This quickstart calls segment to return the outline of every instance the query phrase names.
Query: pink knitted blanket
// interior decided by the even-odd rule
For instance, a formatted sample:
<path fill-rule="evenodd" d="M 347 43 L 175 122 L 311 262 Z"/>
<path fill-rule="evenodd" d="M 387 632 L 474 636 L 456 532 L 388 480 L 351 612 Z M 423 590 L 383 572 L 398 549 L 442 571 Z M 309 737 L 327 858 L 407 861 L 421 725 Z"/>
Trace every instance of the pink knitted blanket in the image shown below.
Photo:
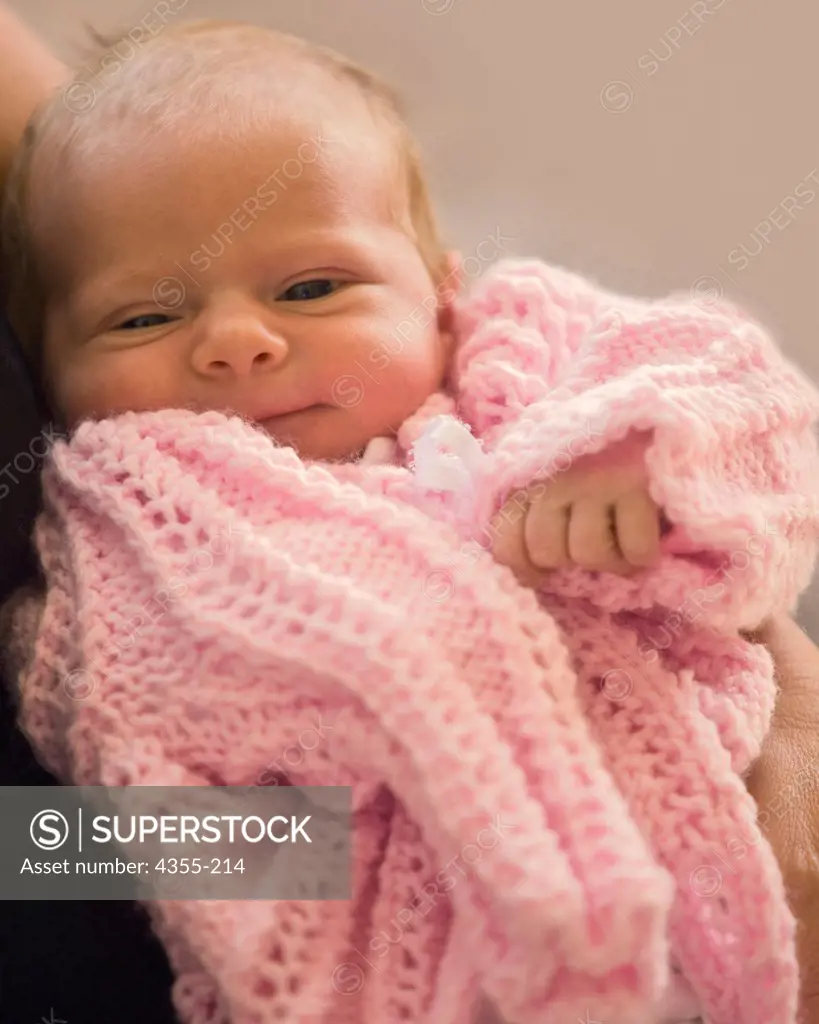
<path fill-rule="evenodd" d="M 348 902 L 162 902 L 151 908 L 178 976 L 174 997 L 185 1023 L 469 1024 L 483 995 L 513 1024 L 651 1021 L 677 964 L 711 1024 L 793 1024 L 798 993 L 793 928 L 777 866 L 742 780 L 768 728 L 776 688 L 768 652 L 738 639 L 737 630 L 792 606 L 811 575 L 818 530 L 817 395 L 760 328 L 726 305 L 703 310 L 684 297 L 657 302 L 627 300 L 536 261 L 499 265 L 458 308 L 459 343 L 448 396 L 436 396 L 399 432 L 400 465 L 309 464 L 239 419 L 166 410 L 85 424 L 52 451 L 36 535 L 48 592 L 18 603 L 15 617 L 22 723 L 47 765 L 63 780 L 86 785 L 249 785 L 271 783 L 352 785 L 355 817 L 353 899 Z M 540 595 L 523 588 L 484 551 L 485 522 L 514 489 L 562 471 L 576 455 L 601 450 L 633 430 L 652 432 L 647 458 L 653 494 L 673 524 L 660 565 L 628 579 L 570 569 L 554 573 Z M 480 462 L 450 461 L 471 483 L 470 497 L 425 489 L 405 456 L 435 414 L 457 413 L 484 445 Z"/>

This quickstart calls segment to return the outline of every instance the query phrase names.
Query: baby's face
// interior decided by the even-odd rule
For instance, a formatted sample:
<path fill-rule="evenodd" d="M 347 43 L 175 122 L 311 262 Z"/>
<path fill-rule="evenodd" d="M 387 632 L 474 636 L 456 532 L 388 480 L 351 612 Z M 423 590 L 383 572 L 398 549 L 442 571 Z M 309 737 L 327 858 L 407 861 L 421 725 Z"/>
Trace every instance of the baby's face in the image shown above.
<path fill-rule="evenodd" d="M 388 147 L 358 119 L 333 118 L 333 123 L 284 115 L 242 134 L 242 140 L 184 141 L 165 129 L 147 147 L 119 138 L 114 155 L 67 176 L 48 206 L 48 263 L 54 287 L 45 318 L 45 369 L 53 401 L 70 427 L 85 418 L 171 407 L 238 413 L 258 423 L 282 444 L 293 444 L 304 458 L 343 459 L 358 453 L 372 437 L 390 433 L 442 384 L 449 342 L 435 286 L 414 242 L 400 223 L 403 197 Z"/>

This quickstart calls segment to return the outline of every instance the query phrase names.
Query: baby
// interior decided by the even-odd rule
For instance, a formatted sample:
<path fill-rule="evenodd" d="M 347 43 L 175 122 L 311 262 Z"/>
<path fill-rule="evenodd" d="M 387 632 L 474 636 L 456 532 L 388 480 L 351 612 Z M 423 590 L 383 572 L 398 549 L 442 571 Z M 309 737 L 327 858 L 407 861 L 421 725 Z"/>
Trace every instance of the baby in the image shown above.
<path fill-rule="evenodd" d="M 224 410 L 248 418 L 308 459 L 353 460 L 377 436 L 390 435 L 445 383 L 453 351 L 453 302 L 457 294 L 459 257 L 440 242 L 415 145 L 388 92 L 372 76 L 328 51 L 252 27 L 206 24 L 169 30 L 129 63 L 109 59 L 43 112 L 30 129 L 10 187 L 5 230 L 11 314 L 46 386 L 52 407 L 69 428 L 84 418 L 171 407 Z M 573 562 L 588 568 L 621 571 L 652 562 L 658 553 L 659 516 L 633 459 L 628 485 L 617 471 L 600 477 L 571 517 L 546 502 L 535 502 L 519 523 L 526 526 L 524 545 L 504 536 L 494 553 L 523 573 Z M 89 102 L 83 81 L 94 96 L 91 110 L 73 113 L 78 99 Z M 580 488 L 586 467 L 574 468 Z M 400 323 L 400 347 L 390 343 Z"/>
<path fill-rule="evenodd" d="M 491 517 L 490 554 L 539 595 L 572 648 L 583 706 L 606 757 L 576 763 L 573 778 L 593 779 L 611 812 L 580 842 L 554 807 L 549 822 L 588 893 L 589 920 L 599 892 L 618 893 L 604 866 L 642 856 L 646 836 L 680 887 L 703 863 L 661 830 L 640 775 L 672 776 L 684 750 L 699 772 L 685 785 L 706 786 L 696 821 L 731 804 L 728 835 L 745 805 L 737 773 L 747 768 L 770 716 L 772 678 L 766 656 L 737 647 L 736 628 L 754 626 L 771 605 L 788 605 L 810 576 L 816 511 L 806 505 L 816 464 L 810 434 L 816 396 L 759 331 L 732 309 L 697 310 L 683 299 L 665 306 L 618 298 L 559 270 L 521 261 L 502 268 L 463 300 L 457 287 L 459 258 L 440 242 L 414 142 L 389 92 L 374 77 L 330 51 L 261 28 L 208 22 L 170 28 L 141 48 L 114 46 L 33 118 L 19 154 L 3 213 L 10 315 L 56 416 L 78 440 L 59 468 L 61 485 L 81 488 L 85 464 L 90 482 L 109 454 L 127 466 L 147 436 L 156 459 L 178 446 L 180 473 L 212 457 L 188 440 L 194 417 L 162 418 L 169 409 L 204 415 L 216 452 L 230 450 L 209 493 L 237 494 L 243 485 L 230 468 L 259 452 L 258 432 L 216 414 L 241 417 L 276 441 L 282 479 L 304 482 L 305 502 L 331 479 L 356 484 L 373 503 L 399 499 L 460 529 L 461 519 L 440 496 L 413 493 L 406 468 L 430 424 L 445 424 L 444 443 L 459 448 L 455 412 L 482 441 L 489 464 L 441 451 L 442 466 L 473 473 L 473 524 Z M 714 1023 L 789 1022 L 796 978 L 788 920 L 772 858 L 760 845 L 756 865 L 770 895 L 770 947 L 750 944 L 761 963 L 753 988 L 718 959 L 715 980 L 697 962 L 697 929 L 674 934 L 674 950 Z M 537 991 L 534 969 L 516 979 L 451 974 L 419 988 L 417 1009 L 388 1010 L 390 994 L 342 1019 L 454 1021 L 455 992 L 480 984 L 511 1021 L 551 1020 L 579 1009 L 575 974 L 554 972 L 552 995 Z M 627 733 L 610 707 L 644 698 L 623 667 L 610 679 L 605 712 L 596 703 L 606 661 L 587 662 L 593 626 L 612 637 L 607 655 L 637 651 L 668 674 L 645 690 L 692 713 L 709 718 L 701 759 L 690 736 L 657 761 L 667 726 L 637 710 Z M 579 942 L 566 962 L 601 999 L 600 977 L 616 992 L 663 993 L 637 953 L 643 935 L 602 923 L 598 941 Z M 556 729 L 542 745 L 575 757 L 581 732 L 560 731 L 579 709 L 557 631 L 548 657 L 535 651 L 528 676 L 562 665 Z M 473 600 L 497 611 L 508 600 L 508 631 L 531 615 L 531 596 L 502 571 L 483 568 L 486 590 L 475 585 Z M 522 716 L 503 742 L 519 759 L 507 783 L 564 799 L 557 775 L 539 775 Z M 498 962 L 514 960 L 515 930 L 478 895 L 471 910 L 498 943 Z M 724 553 L 746 535 L 757 541 L 756 565 L 727 592 Z M 666 913 L 666 875 L 657 871 L 620 892 Z M 682 893 L 680 919 L 706 930 L 736 907 L 708 905 Z M 206 966 L 235 1023 L 254 1020 L 215 962 Z M 656 645 L 647 632 L 659 607 L 676 609 L 675 644 Z M 603 778 L 613 773 L 640 827 L 625 835 L 624 810 Z M 702 631 L 687 630 L 678 609 L 696 591 Z M 383 544 L 391 521 L 380 504 L 371 524 L 373 547 Z M 338 1006 L 328 1002 L 291 1020 L 342 1020 Z M 501 699 L 474 719 L 475 735 L 512 705 Z M 472 549 L 451 544 L 456 562 L 472 587 Z M 571 466 L 557 464 L 585 422 L 597 443 L 569 448 Z M 233 760 L 210 775 L 232 784 L 248 778 Z M 666 933 L 645 916 L 645 945 L 659 950 Z M 721 944 L 744 967 L 739 925 Z M 638 734 L 648 761 L 618 760 Z M 749 504 L 758 500 L 771 536 L 761 540 Z M 89 422 L 117 420 L 121 434 L 95 433 Z M 206 1013 L 191 995 L 182 1016 L 196 1022 Z M 271 537 L 276 518 L 246 516 Z M 138 503 L 150 507 L 150 459 Z M 459 661 L 458 678 L 473 680 L 474 659 Z M 586 863 L 589 842 L 600 844 L 602 864 Z M 617 837 L 617 859 L 603 849 L 609 832 Z M 517 680 L 518 661 L 496 676 Z M 680 570 L 672 588 L 659 568 Z M 401 345 L 384 347 L 401 323 Z"/>

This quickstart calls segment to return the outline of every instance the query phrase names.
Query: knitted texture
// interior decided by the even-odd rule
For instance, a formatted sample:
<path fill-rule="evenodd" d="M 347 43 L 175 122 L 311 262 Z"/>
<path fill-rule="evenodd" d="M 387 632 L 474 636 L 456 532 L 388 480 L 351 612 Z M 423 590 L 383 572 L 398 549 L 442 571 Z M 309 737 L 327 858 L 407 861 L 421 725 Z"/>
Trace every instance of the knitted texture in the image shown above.
<path fill-rule="evenodd" d="M 22 723 L 48 767 L 65 781 L 85 785 L 250 785 L 275 781 L 269 767 L 306 732 L 328 723 L 282 780 L 295 785 L 351 785 L 354 796 L 353 898 L 348 902 L 160 902 L 151 909 L 178 976 L 174 998 L 188 1024 L 472 1022 L 484 994 L 509 1023 L 651 1022 L 669 991 L 669 963 L 679 965 L 710 1024 L 793 1024 L 798 996 L 793 924 L 772 850 L 754 825 L 756 809 L 741 780 L 768 729 L 776 691 L 770 657 L 735 631 L 791 607 L 810 578 L 819 530 L 815 392 L 758 327 L 727 305 L 705 310 L 681 297 L 653 303 L 622 299 L 564 271 L 527 261 L 498 265 L 460 305 L 450 394 L 434 396 L 398 433 L 398 463 L 309 464 L 239 419 L 177 411 L 131 414 L 78 427 L 69 443 L 57 443 L 44 475 L 45 508 L 35 533 L 48 588 L 17 601 L 12 654 L 18 669 Z M 515 490 L 558 473 L 582 453 L 599 451 L 635 430 L 649 432 L 650 491 L 672 522 L 658 566 L 627 578 L 569 568 L 552 574 L 539 593 L 522 588 L 488 553 L 486 521 Z M 454 492 L 422 489 L 409 464 L 411 447 L 441 414 L 458 416 L 484 444 L 467 508 Z"/>

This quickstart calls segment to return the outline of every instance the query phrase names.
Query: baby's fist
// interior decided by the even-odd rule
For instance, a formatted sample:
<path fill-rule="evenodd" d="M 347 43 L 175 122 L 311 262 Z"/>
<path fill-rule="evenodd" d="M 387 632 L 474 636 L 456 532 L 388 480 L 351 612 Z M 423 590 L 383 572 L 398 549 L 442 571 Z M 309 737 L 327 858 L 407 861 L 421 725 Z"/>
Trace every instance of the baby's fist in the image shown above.
<path fill-rule="evenodd" d="M 585 569 L 625 574 L 653 565 L 660 556 L 661 512 L 649 493 L 644 458 L 649 436 L 635 434 L 599 453 L 580 457 L 564 472 L 547 481 L 536 482 L 525 492 L 514 495 L 492 521 L 493 555 L 497 561 L 512 568 L 522 584 L 535 585 L 551 570 L 574 565 Z"/>

